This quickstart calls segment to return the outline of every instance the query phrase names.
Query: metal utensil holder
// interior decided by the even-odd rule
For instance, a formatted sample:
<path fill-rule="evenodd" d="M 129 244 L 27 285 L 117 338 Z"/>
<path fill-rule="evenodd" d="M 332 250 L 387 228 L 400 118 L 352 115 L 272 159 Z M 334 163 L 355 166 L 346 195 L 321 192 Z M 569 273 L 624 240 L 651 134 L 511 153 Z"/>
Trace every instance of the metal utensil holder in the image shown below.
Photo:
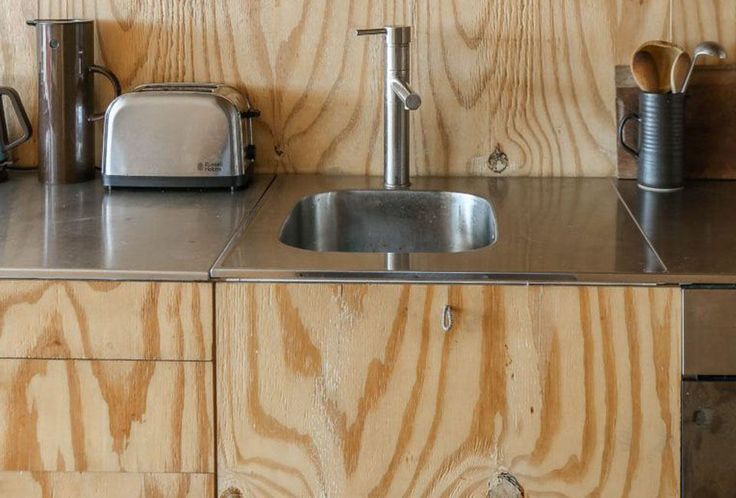
<path fill-rule="evenodd" d="M 664 94 L 641 92 L 639 100 L 639 112 L 626 115 L 619 124 L 618 139 L 623 148 L 637 159 L 638 167 L 637 180 L 640 187 L 647 190 L 662 192 L 675 191 L 684 187 L 685 145 L 685 121 L 686 95 L 679 93 L 668 93 Z M 638 148 L 628 145 L 624 138 L 625 127 L 631 120 L 639 123 Z"/>

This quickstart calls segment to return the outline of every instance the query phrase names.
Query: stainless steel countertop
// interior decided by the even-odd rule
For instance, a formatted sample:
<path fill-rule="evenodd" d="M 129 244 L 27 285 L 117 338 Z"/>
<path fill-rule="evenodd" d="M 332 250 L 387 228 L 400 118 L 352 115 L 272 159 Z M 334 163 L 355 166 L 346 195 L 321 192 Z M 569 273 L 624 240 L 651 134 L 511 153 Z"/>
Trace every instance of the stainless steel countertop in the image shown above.
<path fill-rule="evenodd" d="M 619 199 L 611 179 L 488 178 L 414 178 L 412 188 L 416 190 L 444 190 L 474 194 L 491 201 L 496 212 L 499 238 L 493 246 L 467 252 L 444 254 L 414 253 L 391 263 L 394 269 L 388 270 L 387 255 L 360 253 L 321 253 L 293 248 L 279 242 L 278 237 L 281 225 L 295 203 L 302 197 L 320 192 L 347 189 L 382 188 L 381 178 L 286 175 L 278 177 L 264 197 L 250 221 L 231 242 L 212 270 L 212 277 L 227 279 L 306 281 L 340 280 L 442 281 L 465 282 L 487 281 L 570 282 L 601 282 L 661 283 L 665 269 Z"/>
<path fill-rule="evenodd" d="M 670 278 L 680 283 L 700 283 L 705 284 L 736 283 L 736 181 L 690 181 L 682 191 L 670 193 L 656 193 L 639 189 L 634 180 L 620 180 L 615 182 L 617 190 L 665 265 Z"/>
<path fill-rule="evenodd" d="M 605 179 L 497 178 L 414 178 L 414 190 L 443 190 L 476 194 L 492 202 L 497 218 L 499 239 L 490 247 L 461 253 L 405 255 L 391 260 L 391 271 L 386 254 L 317 253 L 286 246 L 277 239 L 282 224 L 295 202 L 306 195 L 332 190 L 382 188 L 381 178 L 292 175 L 281 176 L 261 175 L 244 191 L 177 191 L 115 190 L 106 193 L 98 181 L 72 185 L 46 187 L 37 182 L 35 172 L 12 172 L 10 181 L 0 184 L 0 278 L 159 280 L 200 281 L 215 279 L 266 281 L 372 281 L 672 284 L 736 284 L 736 226 L 732 214 L 736 207 L 736 182 L 716 181 L 691 182 L 681 193 L 655 194 L 638 189 L 635 182 Z"/>
<path fill-rule="evenodd" d="M 12 172 L 9 181 L 0 184 L 0 278 L 168 280 L 208 280 L 211 267 L 234 232 L 256 204 L 273 179 L 272 175 L 258 175 L 249 187 L 241 191 L 177 191 L 115 190 L 106 193 L 98 180 L 73 185 L 45 186 L 38 183 L 36 172 Z"/>

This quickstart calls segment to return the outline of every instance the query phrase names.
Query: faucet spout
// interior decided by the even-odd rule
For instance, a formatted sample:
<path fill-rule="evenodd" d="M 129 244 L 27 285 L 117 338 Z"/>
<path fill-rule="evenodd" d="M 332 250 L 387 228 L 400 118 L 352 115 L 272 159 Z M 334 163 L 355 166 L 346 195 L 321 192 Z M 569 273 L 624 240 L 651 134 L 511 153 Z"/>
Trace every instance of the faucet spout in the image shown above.
<path fill-rule="evenodd" d="M 412 90 L 409 84 L 410 72 L 410 56 L 411 28 L 407 26 L 388 26 L 384 28 L 358 30 L 357 35 L 383 35 L 386 53 L 384 74 L 385 80 L 384 103 L 384 188 L 389 190 L 406 189 L 410 187 L 410 128 L 409 111 L 417 110 L 421 105 L 422 101 L 420 96 Z"/>
<path fill-rule="evenodd" d="M 405 109 L 411 111 L 419 109 L 422 102 L 421 97 L 410 88 L 408 84 L 398 79 L 393 79 L 391 82 L 391 89 L 403 104 Z"/>

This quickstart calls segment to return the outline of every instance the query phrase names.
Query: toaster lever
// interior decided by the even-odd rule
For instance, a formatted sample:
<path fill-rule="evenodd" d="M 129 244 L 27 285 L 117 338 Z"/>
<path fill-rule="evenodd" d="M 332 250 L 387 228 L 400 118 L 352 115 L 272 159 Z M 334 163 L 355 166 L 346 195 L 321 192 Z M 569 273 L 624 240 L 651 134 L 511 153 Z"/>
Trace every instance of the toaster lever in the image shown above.
<path fill-rule="evenodd" d="M 254 144 L 248 144 L 245 148 L 245 159 L 250 162 L 255 162 L 256 158 L 256 148 Z"/>

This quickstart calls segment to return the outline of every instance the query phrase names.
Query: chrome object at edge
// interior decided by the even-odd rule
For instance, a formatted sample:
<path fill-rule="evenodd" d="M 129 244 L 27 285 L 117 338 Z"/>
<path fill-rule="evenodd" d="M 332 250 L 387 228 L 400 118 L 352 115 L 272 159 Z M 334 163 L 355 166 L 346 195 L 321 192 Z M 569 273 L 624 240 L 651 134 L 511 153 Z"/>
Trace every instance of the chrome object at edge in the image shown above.
<path fill-rule="evenodd" d="M 421 97 L 410 88 L 410 60 L 411 26 L 388 26 L 383 28 L 373 29 L 360 29 L 355 33 L 359 36 L 372 35 L 385 35 L 385 43 L 384 124 L 384 188 L 391 190 L 408 188 L 410 184 L 410 124 L 409 111 L 417 110 L 421 105 Z"/>
<path fill-rule="evenodd" d="M 37 37 L 38 83 L 38 141 L 39 181 L 48 184 L 57 184 L 83 182 L 92 179 L 95 173 L 95 143 L 94 122 L 103 119 L 104 113 L 94 112 L 94 91 L 93 74 L 100 74 L 109 80 L 117 97 L 121 92 L 120 83 L 113 73 L 106 68 L 94 64 L 94 24 L 93 20 L 73 19 L 39 19 L 27 22 L 36 28 Z"/>
<path fill-rule="evenodd" d="M 5 181 L 8 177 L 6 166 L 12 163 L 12 159 L 10 151 L 30 139 L 32 132 L 31 124 L 17 91 L 9 87 L 0 87 L 0 182 Z M 6 118 L 3 97 L 6 96 L 10 102 L 15 114 L 21 129 L 21 134 L 11 139 L 9 136 L 8 124 Z"/>

